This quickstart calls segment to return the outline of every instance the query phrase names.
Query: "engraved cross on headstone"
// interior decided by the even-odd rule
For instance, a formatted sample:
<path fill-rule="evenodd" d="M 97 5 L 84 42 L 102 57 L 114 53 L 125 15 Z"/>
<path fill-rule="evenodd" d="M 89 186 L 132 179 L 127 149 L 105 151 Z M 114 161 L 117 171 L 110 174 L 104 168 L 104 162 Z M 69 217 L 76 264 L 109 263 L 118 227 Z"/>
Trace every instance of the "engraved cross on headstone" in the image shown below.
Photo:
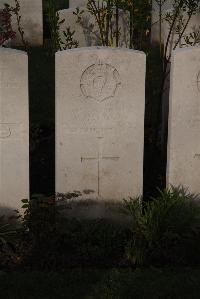
<path fill-rule="evenodd" d="M 100 195 L 100 168 L 100 164 L 102 160 L 108 160 L 117 161 L 121 158 L 117 156 L 102 156 L 100 152 L 100 147 L 98 151 L 98 156 L 96 157 L 81 157 L 81 163 L 85 162 L 86 161 L 92 161 L 96 160 L 97 162 L 97 170 L 98 186 L 98 190 L 97 192 L 99 197 Z M 99 140 L 99 141 L 104 137 L 97 137 Z"/>

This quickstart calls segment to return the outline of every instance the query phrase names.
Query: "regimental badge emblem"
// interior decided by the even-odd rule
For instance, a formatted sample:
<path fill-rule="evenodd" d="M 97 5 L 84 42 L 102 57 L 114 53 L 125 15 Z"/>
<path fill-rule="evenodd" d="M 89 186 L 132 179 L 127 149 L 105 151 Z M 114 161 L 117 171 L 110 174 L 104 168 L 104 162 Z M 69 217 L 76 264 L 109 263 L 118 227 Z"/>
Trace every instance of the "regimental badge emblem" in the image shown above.
<path fill-rule="evenodd" d="M 81 77 L 80 83 L 80 87 L 83 95 L 87 98 L 93 99 L 99 103 L 114 97 L 116 94 L 118 89 L 121 84 L 120 76 L 119 73 L 116 68 L 109 64 L 105 63 L 101 63 L 97 64 L 94 64 L 88 67 L 83 73 Z"/>

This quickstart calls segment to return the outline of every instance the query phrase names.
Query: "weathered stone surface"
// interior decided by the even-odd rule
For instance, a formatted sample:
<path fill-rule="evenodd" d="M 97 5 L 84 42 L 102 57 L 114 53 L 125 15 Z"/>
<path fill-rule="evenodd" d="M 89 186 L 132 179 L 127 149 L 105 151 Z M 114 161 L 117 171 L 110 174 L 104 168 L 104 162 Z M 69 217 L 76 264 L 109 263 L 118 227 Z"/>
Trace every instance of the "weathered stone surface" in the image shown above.
<path fill-rule="evenodd" d="M 0 213 L 2 208 L 17 209 L 21 207 L 21 199 L 29 197 L 29 122 L 28 117 L 29 113 L 28 108 L 28 58 L 25 52 L 9 49 L 0 48 Z"/>
<path fill-rule="evenodd" d="M 86 190 L 83 198 L 113 200 L 121 200 L 129 196 L 134 196 L 142 194 L 143 184 L 143 149 L 144 127 L 145 83 L 145 55 L 141 52 L 131 50 L 94 47 L 89 48 L 69 50 L 56 53 L 56 192 L 65 193 L 76 190 L 81 191 Z"/>
<path fill-rule="evenodd" d="M 60 26 L 60 35 L 61 39 L 65 44 L 65 37 L 62 31 L 67 31 L 66 28 L 70 28 L 70 32 L 75 32 L 73 36 L 74 40 L 78 41 L 78 47 L 97 46 L 102 45 L 100 37 L 100 31 L 94 16 L 91 15 L 85 7 L 81 7 L 80 10 L 84 10 L 84 12 L 81 16 L 81 22 L 77 22 L 78 18 L 74 13 L 75 9 L 74 8 L 62 10 L 59 11 L 60 20 L 65 20 Z M 120 34 L 119 41 L 119 47 L 128 47 L 129 43 L 129 34 L 128 27 L 129 21 L 128 14 L 121 11 L 120 10 L 119 21 Z M 114 16 L 112 22 L 113 24 L 113 28 L 115 28 L 115 18 Z M 116 46 L 114 41 L 114 46 Z"/>
<path fill-rule="evenodd" d="M 29 44 L 34 46 L 43 44 L 43 17 L 42 4 L 42 0 L 19 0 L 20 6 L 20 11 L 19 13 L 21 17 L 21 24 L 23 28 L 24 32 L 24 37 L 25 39 Z M 16 38 L 12 40 L 11 44 L 14 46 L 17 46 L 22 44 L 20 35 L 18 31 L 17 20 L 15 15 L 13 15 L 12 20 L 12 24 L 13 30 L 17 33 Z M 4 8 L 4 3 L 6 3 L 13 7 L 15 7 L 15 1 L 13 0 L 0 0 L 0 8 Z"/>
<path fill-rule="evenodd" d="M 200 192 L 200 47 L 193 47 L 195 48 L 179 49 L 173 52 L 171 71 L 171 86 L 169 108 L 169 128 L 168 151 L 167 182 L 168 187 L 171 184 L 176 186 L 181 185 L 188 187 L 191 192 Z"/>

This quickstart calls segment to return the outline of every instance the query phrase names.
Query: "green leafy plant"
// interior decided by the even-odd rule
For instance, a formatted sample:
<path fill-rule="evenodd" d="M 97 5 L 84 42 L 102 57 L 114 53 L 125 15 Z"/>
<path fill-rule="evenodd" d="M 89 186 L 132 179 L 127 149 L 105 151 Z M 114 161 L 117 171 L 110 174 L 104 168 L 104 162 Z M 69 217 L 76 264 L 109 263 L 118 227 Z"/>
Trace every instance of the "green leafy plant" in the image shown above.
<path fill-rule="evenodd" d="M 34 194 L 30 200 L 24 199 L 22 201 L 24 212 L 21 218 L 22 222 L 22 228 L 20 234 L 18 250 L 20 257 L 21 265 L 29 269 L 56 270 L 66 269 L 67 267 L 85 265 L 109 265 L 124 263 L 124 251 L 128 232 L 126 228 L 112 221 L 104 219 L 78 219 L 64 215 L 64 218 L 59 212 L 63 210 L 55 206 L 55 197 L 46 197 L 41 194 Z M 82 194 L 89 194 L 93 192 L 92 190 L 85 190 L 82 192 L 76 191 L 65 194 L 56 194 L 56 199 L 59 203 L 64 201 L 69 208 L 71 199 L 77 199 Z"/>
<path fill-rule="evenodd" d="M 52 196 L 47 197 L 42 194 L 33 194 L 30 199 L 31 200 L 25 199 L 22 200 L 22 209 L 24 209 L 23 217 L 22 215 L 21 217 L 22 223 L 25 231 L 27 231 L 31 234 L 33 238 L 39 238 L 44 234 L 42 233 L 46 233 L 45 229 L 48 229 L 55 221 L 55 198 Z M 41 225 L 43 228 L 43 230 L 41 230 Z"/>
<path fill-rule="evenodd" d="M 16 251 L 18 240 L 18 233 L 19 225 L 17 221 L 18 216 L 14 217 L 9 217 L 1 216 L 0 219 L 0 264 L 1 268 L 5 268 L 6 269 L 15 267 L 18 263 L 19 261 L 18 257 L 19 257 Z"/>
<path fill-rule="evenodd" d="M 184 40 L 182 44 L 184 46 L 194 46 L 200 44 L 200 25 L 199 27 L 195 27 L 193 28 L 193 32 L 191 32 L 188 34 L 184 36 Z"/>
<path fill-rule="evenodd" d="M 149 37 L 150 29 L 150 1 L 146 0 L 142 1 L 128 0 L 106 0 L 102 1 L 88 0 L 87 3 L 87 10 L 92 17 L 88 23 L 88 17 L 84 18 L 84 11 L 77 8 L 74 13 L 77 17 L 77 21 L 87 32 L 92 33 L 96 36 L 102 46 L 114 46 L 118 47 L 121 45 L 120 38 L 123 34 L 123 46 L 130 48 L 138 49 L 142 50 L 146 47 L 146 43 Z M 122 32 L 122 22 L 126 28 L 126 32 Z M 96 22 L 98 30 L 94 25 Z"/>
<path fill-rule="evenodd" d="M 109 1 L 103 1 L 101 5 L 99 0 L 98 2 L 97 0 L 97 4 L 95 0 L 88 0 L 87 4 L 87 8 L 91 15 L 93 15 L 98 26 L 100 35 L 101 42 L 103 46 L 108 46 L 113 44 L 113 35 L 116 34 L 116 41 L 117 43 L 119 32 L 118 26 L 119 28 L 118 16 L 116 16 L 116 25 L 115 32 L 113 32 L 112 24 L 112 20 L 114 13 L 113 1 L 107 0 Z M 116 46 L 118 46 L 117 44 L 116 42 Z"/>
<path fill-rule="evenodd" d="M 161 263 L 186 263 L 191 256 L 192 250 L 200 245 L 198 240 L 200 233 L 200 217 L 199 196 L 188 193 L 184 188 L 172 188 L 172 190 L 168 190 L 160 191 L 160 195 L 155 199 L 150 202 L 142 204 L 138 199 L 131 199 L 125 202 L 126 208 L 132 219 L 132 225 L 131 229 L 132 233 L 132 238 L 127 247 L 127 257 L 132 263 L 142 265 L 146 263 L 158 262 Z"/>
<path fill-rule="evenodd" d="M 70 49 L 75 48 L 79 47 L 78 46 L 78 41 L 74 39 L 74 37 L 75 31 L 72 32 L 70 28 L 71 27 L 67 27 L 65 31 L 63 31 L 64 40 L 62 42 L 61 40 L 62 50 Z"/>
<path fill-rule="evenodd" d="M 48 0 L 48 20 L 51 38 L 51 51 L 53 56 L 57 51 L 59 51 L 78 47 L 78 43 L 74 38 L 74 31 L 72 32 L 70 28 L 65 28 L 67 29 L 63 31 L 63 39 L 61 38 L 60 33 L 60 26 L 65 22 L 65 18 L 61 20 L 59 14 L 56 9 L 56 5 L 54 0 Z"/>
<path fill-rule="evenodd" d="M 39 262 L 43 263 L 42 262 L 41 255 L 46 253 L 47 248 L 51 241 L 55 236 L 55 196 L 46 196 L 42 194 L 33 194 L 30 199 L 22 199 L 22 205 L 23 213 L 20 217 L 21 222 L 21 226 L 18 232 L 19 240 L 17 250 L 19 254 L 20 258 L 21 266 L 23 265 L 29 268 L 31 264 L 37 262 L 34 260 L 38 259 Z M 42 263 L 40 266 L 43 267 Z M 33 259 L 33 261 L 30 260 Z"/>
<path fill-rule="evenodd" d="M 16 236 L 16 229 L 9 221 L 5 219 L 5 216 L 1 216 L 0 219 L 0 247 L 2 247 L 6 245 L 13 240 L 13 237 Z"/>
<path fill-rule="evenodd" d="M 56 10 L 55 1 L 53 0 L 48 0 L 48 20 L 50 32 L 51 38 L 51 47 L 52 55 L 54 55 L 56 51 L 61 50 L 61 39 L 59 35 L 59 30 L 60 26 L 64 21 L 65 20 L 60 20 L 58 12 Z"/>

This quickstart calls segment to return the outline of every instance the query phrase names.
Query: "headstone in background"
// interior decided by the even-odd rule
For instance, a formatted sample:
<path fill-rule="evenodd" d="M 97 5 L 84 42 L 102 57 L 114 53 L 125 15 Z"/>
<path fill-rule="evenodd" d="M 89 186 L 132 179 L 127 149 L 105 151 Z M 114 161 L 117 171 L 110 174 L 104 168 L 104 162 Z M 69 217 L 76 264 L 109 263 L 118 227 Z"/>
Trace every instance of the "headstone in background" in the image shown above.
<path fill-rule="evenodd" d="M 153 0 L 152 3 L 152 20 L 151 37 L 151 41 L 154 43 L 158 43 L 160 40 L 160 36 L 159 38 L 160 33 L 159 14 L 160 14 L 158 2 L 160 1 Z M 170 25 L 169 24 L 165 19 L 167 14 L 171 13 L 173 10 L 173 5 L 175 1 L 173 0 L 166 0 L 162 6 L 162 14 L 161 35 L 161 39 L 162 43 L 166 44 L 167 39 Z M 194 31 L 194 27 L 198 28 L 199 30 L 200 22 L 200 15 L 199 13 L 197 14 L 192 16 L 192 17 L 188 24 L 184 34 L 189 34 L 189 33 Z M 174 30 L 172 33 L 170 41 L 170 45 L 169 50 L 172 49 L 178 37 Z M 182 14 L 183 16 L 184 22 L 186 25 L 188 18 L 187 12 L 183 12 Z M 184 42 L 184 39 L 182 38 L 181 42 Z"/>
<path fill-rule="evenodd" d="M 74 191 L 92 190 L 84 198 L 113 201 L 119 201 L 130 196 L 142 195 L 143 185 L 143 153 L 144 131 L 145 87 L 145 54 L 134 50 L 94 47 L 62 51 L 56 53 L 56 191 L 60 193 L 66 193 Z"/>
<path fill-rule="evenodd" d="M 43 44 L 43 13 L 42 0 L 19 0 L 20 6 L 20 11 L 19 13 L 21 17 L 21 24 L 23 28 L 24 32 L 24 37 L 27 42 L 32 46 L 38 46 Z M 13 30 L 17 33 L 16 38 L 12 40 L 11 45 L 15 46 L 19 46 L 23 44 L 22 43 L 20 35 L 18 30 L 17 19 L 15 15 L 12 18 L 12 24 Z M 13 7 L 15 7 L 15 1 L 13 0 L 0 0 L 0 8 L 4 8 L 4 3 L 6 3 Z"/>
<path fill-rule="evenodd" d="M 77 22 L 78 18 L 77 17 L 74 13 L 75 9 L 73 8 L 69 8 L 71 9 L 60 10 L 59 13 L 60 20 L 65 20 L 60 26 L 59 31 L 62 42 L 65 44 L 66 39 L 64 33 L 62 32 L 67 32 L 67 28 L 69 28 L 70 32 L 74 32 L 73 39 L 73 40 L 78 42 L 78 46 L 81 47 L 100 45 L 100 40 L 98 32 L 98 27 L 96 24 L 95 27 L 94 34 L 91 30 L 90 23 L 94 23 L 94 19 L 92 15 L 84 8 L 84 15 L 82 15 L 82 19 L 81 23 Z M 83 22 L 84 25 L 82 25 Z"/>
<path fill-rule="evenodd" d="M 160 26 L 159 22 L 160 18 L 160 9 L 158 3 L 161 1 L 157 0 L 152 0 L 152 20 L 151 35 L 151 39 L 152 43 L 159 43 L 160 39 Z M 173 1 L 175 0 L 166 0 L 162 6 L 162 11 L 161 9 L 162 17 L 162 18 L 165 17 L 166 13 L 167 10 L 173 8 Z M 162 42 L 164 42 L 164 36 L 163 38 L 164 30 L 164 22 L 162 22 L 161 27 Z"/>
<path fill-rule="evenodd" d="M 182 38 L 179 38 L 179 35 L 177 34 L 175 29 L 177 25 L 177 22 L 169 40 L 169 43 L 167 55 L 168 55 L 168 57 L 173 50 L 175 46 L 177 48 L 182 47 L 189 46 L 189 44 L 187 44 L 184 37 L 188 36 L 188 37 L 195 32 L 199 31 L 200 29 L 200 13 L 195 13 L 191 18 L 185 30 L 184 31 Z M 166 43 L 168 38 L 170 27 L 169 23 L 165 21 L 164 24 L 163 30 L 164 40 L 164 46 Z M 183 14 L 182 12 L 183 19 L 185 25 L 187 22 L 189 17 L 187 13 L 185 11 Z M 168 13 L 172 12 L 169 9 Z M 190 38 L 191 41 L 195 41 L 193 40 Z"/>
<path fill-rule="evenodd" d="M 0 214 L 2 208 L 7 208 L 11 210 L 17 209 L 21 207 L 21 200 L 24 198 L 29 198 L 29 120 L 28 97 L 28 58 L 26 53 L 21 51 L 10 49 L 0 48 Z"/>
<path fill-rule="evenodd" d="M 194 48 L 183 49 L 179 49 L 173 52 L 171 68 L 171 85 L 169 107 L 169 120 L 168 155 L 167 178 L 167 185 L 170 186 L 170 184 L 177 186 L 182 185 L 187 188 L 192 192 L 200 193 L 200 47 L 192 47 Z"/>
<path fill-rule="evenodd" d="M 85 6 L 87 5 L 87 1 L 89 0 L 69 0 L 69 8 L 73 8 Z"/>
<path fill-rule="evenodd" d="M 65 20 L 60 26 L 59 31 L 61 39 L 64 43 L 66 39 L 63 33 L 64 31 L 67 32 L 67 28 L 70 28 L 70 32 L 74 32 L 73 39 L 78 41 L 78 47 L 82 47 L 95 46 L 101 45 L 100 32 L 99 28 L 94 16 L 84 7 L 81 7 L 80 10 L 84 10 L 84 12 L 81 16 L 81 22 L 78 22 L 78 17 L 74 14 L 75 10 L 74 8 L 67 9 L 59 11 L 60 20 Z M 128 14 L 120 10 L 119 13 L 119 24 L 120 34 L 118 47 L 129 47 L 129 19 Z M 114 15 L 112 22 L 112 27 L 114 32 L 116 19 Z M 115 41 L 113 46 L 116 46 Z"/>
<path fill-rule="evenodd" d="M 173 50 L 176 44 L 176 48 L 187 46 L 184 40 L 184 35 L 188 35 L 194 31 L 194 25 L 199 31 L 200 27 L 200 14 L 193 15 L 191 19 L 188 24 L 183 36 L 178 44 L 178 36 L 175 32 L 175 28 L 177 27 L 177 22 L 175 25 L 174 30 L 172 30 L 169 40 L 168 39 L 168 36 L 170 29 L 169 21 L 168 23 L 165 18 L 167 14 L 171 14 L 175 12 L 173 12 L 173 6 L 174 0 L 167 0 L 162 7 L 163 20 L 162 23 L 162 30 L 161 32 L 162 36 L 161 40 L 165 48 L 167 41 L 168 40 L 167 53 L 167 57 L 169 58 L 168 69 L 167 73 L 170 74 L 170 57 Z M 165 141 L 166 143 L 165 137 L 167 136 L 168 116 L 169 94 L 170 84 L 168 75 L 165 80 L 165 84 L 163 93 L 162 98 L 162 124 L 161 126 L 162 146 L 165 146 Z M 152 42 L 159 42 L 159 22 L 155 23 L 156 19 L 159 20 L 159 7 L 156 0 L 152 2 L 153 9 L 152 16 L 152 34 L 151 36 Z M 182 13 L 184 17 L 184 24 L 187 24 L 188 16 L 186 12 Z"/>

